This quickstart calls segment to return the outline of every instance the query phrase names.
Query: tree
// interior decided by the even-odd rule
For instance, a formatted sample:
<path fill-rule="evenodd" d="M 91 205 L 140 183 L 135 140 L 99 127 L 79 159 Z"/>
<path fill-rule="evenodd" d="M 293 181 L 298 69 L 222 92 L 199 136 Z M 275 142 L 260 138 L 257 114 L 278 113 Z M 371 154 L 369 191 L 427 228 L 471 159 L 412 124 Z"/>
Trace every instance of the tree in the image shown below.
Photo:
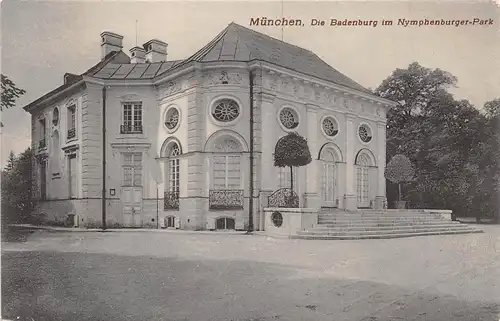
<path fill-rule="evenodd" d="M 1 96 L 0 113 L 4 108 L 7 109 L 15 106 L 16 100 L 22 95 L 26 93 L 26 91 L 16 86 L 15 83 L 6 76 L 1 73 Z M 0 127 L 3 127 L 3 123 L 0 122 Z"/>
<path fill-rule="evenodd" d="M 412 164 L 410 160 L 406 156 L 401 154 L 396 154 L 390 161 L 387 165 L 385 171 L 385 176 L 390 182 L 398 184 L 398 201 L 401 201 L 401 183 L 408 182 L 413 180 L 415 172 Z"/>
<path fill-rule="evenodd" d="M 489 101 L 484 104 L 484 109 L 488 118 L 492 118 L 500 116 L 500 98 L 496 98 L 495 100 Z"/>
<path fill-rule="evenodd" d="M 8 163 L 3 173 L 1 190 L 2 202 L 2 223 L 25 222 L 29 221 L 29 216 L 35 204 L 32 198 L 33 181 L 32 174 L 32 163 L 34 158 L 31 150 L 29 147 L 25 152 L 21 153 L 18 157 L 14 157 L 13 153 L 10 154 Z"/>
<path fill-rule="evenodd" d="M 307 165 L 312 161 L 311 154 L 306 139 L 295 132 L 293 132 L 280 138 L 276 144 L 274 156 L 274 166 L 279 167 L 289 167 L 291 175 L 291 188 L 290 195 L 293 196 L 293 167 L 299 167 Z"/>
<path fill-rule="evenodd" d="M 26 91 L 17 87 L 14 82 L 5 75 L 1 74 L 1 100 L 0 111 L 3 111 L 3 109 L 14 107 L 17 99 L 22 95 L 26 93 Z"/>
<path fill-rule="evenodd" d="M 453 100 L 450 94 L 446 93 L 446 89 L 455 85 L 457 81 L 456 77 L 445 71 L 438 69 L 433 70 L 422 66 L 416 62 L 409 65 L 407 69 L 397 69 L 376 88 L 375 94 L 383 98 L 389 99 L 398 103 L 398 105 L 390 110 L 387 116 L 387 135 L 388 139 L 387 144 L 387 160 L 397 154 L 406 154 L 414 163 L 416 160 L 416 153 L 422 148 L 421 144 L 425 141 L 421 135 L 421 123 L 424 117 L 429 112 L 429 106 L 433 104 L 436 100 Z"/>

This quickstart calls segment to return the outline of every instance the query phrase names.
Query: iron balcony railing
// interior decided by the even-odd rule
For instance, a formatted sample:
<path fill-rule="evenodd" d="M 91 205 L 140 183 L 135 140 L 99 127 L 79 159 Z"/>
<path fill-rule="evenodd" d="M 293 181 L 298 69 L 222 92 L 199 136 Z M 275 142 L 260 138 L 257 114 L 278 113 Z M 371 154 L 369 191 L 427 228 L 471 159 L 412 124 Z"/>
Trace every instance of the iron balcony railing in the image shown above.
<path fill-rule="evenodd" d="M 142 134 L 143 130 L 143 126 L 140 124 L 134 124 L 136 125 L 129 124 L 125 124 L 120 126 L 120 130 L 121 134 Z"/>
<path fill-rule="evenodd" d="M 68 130 L 67 133 L 67 138 L 70 139 L 76 137 L 76 132 L 75 128 L 72 128 Z"/>
<path fill-rule="evenodd" d="M 299 197 L 294 191 L 289 188 L 281 188 L 271 194 L 268 198 L 268 206 L 276 208 L 299 208 Z"/>
<path fill-rule="evenodd" d="M 243 209 L 244 201 L 243 190 L 227 189 L 220 189 L 218 190 L 209 190 L 209 209 L 216 210 L 218 209 L 223 210 L 228 210 Z"/>
<path fill-rule="evenodd" d="M 45 148 L 46 146 L 46 142 L 45 138 L 43 138 L 39 140 L 38 148 L 41 149 Z"/>
<path fill-rule="evenodd" d="M 177 191 L 175 192 L 165 192 L 164 195 L 164 210 L 179 210 L 179 192 Z"/>

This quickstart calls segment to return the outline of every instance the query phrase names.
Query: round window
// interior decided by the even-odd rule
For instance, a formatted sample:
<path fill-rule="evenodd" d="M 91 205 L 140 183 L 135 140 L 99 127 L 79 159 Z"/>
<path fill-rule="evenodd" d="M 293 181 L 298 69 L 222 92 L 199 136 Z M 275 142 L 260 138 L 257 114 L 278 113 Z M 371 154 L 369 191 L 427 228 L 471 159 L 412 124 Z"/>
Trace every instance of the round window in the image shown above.
<path fill-rule="evenodd" d="M 52 121 L 53 125 L 57 125 L 59 121 L 59 109 L 57 108 L 55 108 L 53 112 L 53 113 L 52 117 L 53 115 Z"/>
<path fill-rule="evenodd" d="M 358 131 L 359 136 L 362 142 L 367 143 L 371 141 L 372 140 L 372 136 L 371 129 L 365 124 L 363 124 L 359 126 Z"/>
<path fill-rule="evenodd" d="M 240 112 L 238 104 L 234 100 L 228 99 L 224 99 L 217 102 L 214 106 L 212 113 L 213 118 L 218 121 L 223 122 L 230 122 L 235 120 L 239 116 Z"/>
<path fill-rule="evenodd" d="M 283 108 L 280 112 L 279 116 L 281 124 L 287 129 L 295 129 L 299 124 L 298 120 L 298 116 L 293 109 L 289 108 Z"/>
<path fill-rule="evenodd" d="M 324 132 L 327 136 L 332 137 L 336 136 L 338 132 L 338 126 L 336 120 L 332 117 L 326 117 L 325 119 L 324 117 L 322 124 L 322 128 Z"/>
<path fill-rule="evenodd" d="M 168 109 L 165 118 L 165 125 L 169 130 L 173 130 L 178 126 L 179 122 L 179 111 L 177 108 L 173 107 L 172 107 Z"/>
<path fill-rule="evenodd" d="M 275 227 L 281 227 L 283 222 L 283 217 L 281 213 L 277 211 L 272 214 L 271 219 Z"/>

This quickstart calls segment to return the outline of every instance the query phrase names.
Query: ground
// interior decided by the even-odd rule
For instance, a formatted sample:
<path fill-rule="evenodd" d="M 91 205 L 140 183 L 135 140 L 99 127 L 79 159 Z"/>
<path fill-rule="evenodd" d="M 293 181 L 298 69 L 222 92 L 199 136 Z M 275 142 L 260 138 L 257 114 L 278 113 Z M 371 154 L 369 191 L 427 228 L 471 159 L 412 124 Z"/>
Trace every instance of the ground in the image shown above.
<path fill-rule="evenodd" d="M 500 320 L 500 295 L 498 284 L 500 277 L 500 226 L 481 226 L 486 233 L 462 235 L 419 237 L 387 240 L 319 241 L 276 239 L 258 235 L 170 231 L 158 232 L 62 232 L 36 231 L 25 240 L 2 243 L 2 317 L 12 319 L 20 315 L 30 315 L 36 320 L 155 320 L 278 321 L 282 320 L 333 321 L 351 320 L 364 321 L 411 320 L 496 321 Z"/>

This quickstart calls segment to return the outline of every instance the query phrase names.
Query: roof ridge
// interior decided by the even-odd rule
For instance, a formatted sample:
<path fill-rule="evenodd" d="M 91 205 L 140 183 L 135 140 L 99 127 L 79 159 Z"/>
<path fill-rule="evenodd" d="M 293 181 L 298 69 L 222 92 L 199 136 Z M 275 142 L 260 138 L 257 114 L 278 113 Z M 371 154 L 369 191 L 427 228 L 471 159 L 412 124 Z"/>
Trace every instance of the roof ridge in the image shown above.
<path fill-rule="evenodd" d="M 287 45 L 290 46 L 313 53 L 311 50 L 293 44 L 280 39 L 276 38 L 264 33 L 238 24 L 234 22 L 233 22 L 229 25 L 234 25 L 238 28 L 241 28 L 253 33 L 255 33 L 271 39 L 275 41 L 277 41 Z"/>

